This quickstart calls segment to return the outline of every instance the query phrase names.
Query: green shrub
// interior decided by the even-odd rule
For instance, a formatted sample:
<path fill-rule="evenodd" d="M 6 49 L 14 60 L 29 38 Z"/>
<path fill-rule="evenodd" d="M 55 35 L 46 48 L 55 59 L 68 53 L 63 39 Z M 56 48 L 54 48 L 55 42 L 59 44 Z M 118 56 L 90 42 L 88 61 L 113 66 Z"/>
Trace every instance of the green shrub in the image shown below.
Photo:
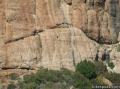
<path fill-rule="evenodd" d="M 88 79 L 78 72 L 77 71 L 74 75 L 73 79 L 74 83 L 72 84 L 76 87 L 74 88 L 81 89 L 92 89 L 92 85 L 90 81 L 88 80 L 90 79 Z"/>
<path fill-rule="evenodd" d="M 36 77 L 33 75 L 35 74 L 31 75 L 26 75 L 22 78 L 24 78 L 24 82 L 27 83 L 35 82 L 36 78 L 35 80 Z"/>
<path fill-rule="evenodd" d="M 96 78 L 97 74 L 96 72 L 96 68 L 95 64 L 89 61 L 84 60 L 84 61 L 81 62 L 77 64 L 76 69 L 76 71 L 80 72 L 82 74 L 89 79 Z"/>
<path fill-rule="evenodd" d="M 117 52 L 120 52 L 120 43 L 117 47 Z"/>
<path fill-rule="evenodd" d="M 88 88 L 86 89 L 91 89 L 91 82 L 88 80 L 90 79 L 88 79 L 78 72 L 73 72 L 66 69 L 61 69 L 61 71 L 50 70 L 46 69 L 43 69 L 39 70 L 36 74 L 30 75 L 28 75 L 24 76 L 24 80 L 20 82 L 19 83 L 20 89 L 36 89 L 37 87 L 41 87 L 41 89 L 69 89 L 70 86 L 73 86 L 73 89 L 83 89 Z"/>
<path fill-rule="evenodd" d="M 54 83 L 52 82 L 48 82 L 45 84 L 40 85 L 40 88 L 38 89 L 69 89 L 69 86 L 65 85 L 67 84 L 63 82 Z"/>
<path fill-rule="evenodd" d="M 98 76 L 96 79 L 92 79 L 91 82 L 93 86 L 97 86 L 95 85 L 100 86 L 105 85 L 102 79 L 102 76 Z"/>
<path fill-rule="evenodd" d="M 116 66 L 112 63 L 114 62 L 108 62 L 108 66 L 112 69 Z"/>
<path fill-rule="evenodd" d="M 30 82 L 32 83 L 27 83 L 23 85 L 25 86 L 21 89 L 36 89 L 38 85 L 34 82 Z"/>
<path fill-rule="evenodd" d="M 102 62 L 98 62 L 100 61 L 96 62 L 95 61 L 96 71 L 97 75 L 103 74 L 103 73 L 107 72 L 107 68 L 105 64 Z"/>
<path fill-rule="evenodd" d="M 106 76 L 104 77 L 106 78 L 112 82 L 113 83 L 120 83 L 120 74 L 118 73 L 106 73 L 102 76 Z"/>
<path fill-rule="evenodd" d="M 38 71 L 35 75 L 35 82 L 37 83 L 41 83 L 50 82 L 48 81 L 53 82 L 57 82 L 61 80 L 62 80 L 61 77 L 61 72 L 59 71 L 50 70 L 44 69 L 42 69 Z"/>
<path fill-rule="evenodd" d="M 59 71 L 55 70 L 57 71 L 54 70 L 43 69 L 39 70 L 36 74 L 32 75 L 28 75 L 24 76 L 24 81 L 25 83 L 36 82 L 37 84 L 49 82 L 63 82 L 65 79 L 66 81 L 70 79 L 72 75 L 72 72 L 66 69 L 61 69 L 61 71 Z"/>
<path fill-rule="evenodd" d="M 16 86 L 15 85 L 11 83 L 11 84 L 8 85 L 7 89 L 16 89 Z"/>
<path fill-rule="evenodd" d="M 10 74 L 10 78 L 11 80 L 15 80 L 19 77 L 14 73 L 11 73 L 13 74 Z"/>
<path fill-rule="evenodd" d="M 28 75 L 24 76 L 24 81 L 25 83 L 36 82 L 37 84 L 41 83 L 52 82 L 64 82 L 62 81 L 67 80 L 67 77 L 69 81 L 70 76 L 71 78 L 72 72 L 66 69 L 62 69 L 61 71 L 44 69 L 41 69 L 39 70 L 38 71 L 36 74 L 32 75 Z"/>
<path fill-rule="evenodd" d="M 2 87 L 2 82 L 0 80 L 0 89 L 4 89 Z"/>
<path fill-rule="evenodd" d="M 95 62 L 95 64 L 89 61 L 83 61 L 77 65 L 76 68 L 76 72 L 73 72 L 66 69 L 61 69 L 60 71 L 44 69 L 39 70 L 36 74 L 28 75 L 24 76 L 24 80 L 20 82 L 19 87 L 20 85 L 20 89 L 35 89 L 39 88 L 44 89 L 70 89 L 70 86 L 73 86 L 73 89 L 92 89 L 92 85 L 105 85 L 104 83 L 99 76 L 100 75 L 102 76 L 103 73 L 105 73 L 104 76 L 109 80 L 115 83 L 116 82 L 120 82 L 120 75 L 118 74 L 112 74 L 110 73 L 106 74 L 107 70 L 106 71 L 106 66 L 101 62 Z"/>
<path fill-rule="evenodd" d="M 108 71 L 107 70 L 107 69 L 105 65 L 101 62 L 97 62 L 93 63 L 89 61 L 84 60 L 84 61 L 81 62 L 77 64 L 76 69 L 76 71 L 74 72 L 71 71 L 66 69 L 61 69 L 60 71 L 54 70 L 42 69 L 38 70 L 36 74 L 28 75 L 24 76 L 22 81 L 20 81 L 18 85 L 20 88 L 21 89 L 38 89 L 36 88 L 45 89 L 70 89 L 71 85 L 73 88 L 74 89 L 92 89 L 92 85 L 97 84 L 102 84 L 102 81 L 98 79 L 97 75 L 100 75 Z"/>
<path fill-rule="evenodd" d="M 61 71 L 50 70 L 46 69 L 40 69 L 37 73 L 32 75 L 28 75 L 24 76 L 24 81 L 20 83 L 21 89 L 29 89 L 29 86 L 33 87 L 34 89 L 34 87 L 38 87 L 38 85 L 44 84 L 46 88 L 48 86 L 49 86 L 50 83 L 53 84 L 52 88 L 53 86 L 54 88 L 54 84 L 59 82 L 61 85 L 62 87 L 63 85 L 62 86 L 63 82 L 67 82 L 66 81 L 68 82 L 70 80 L 71 81 L 72 80 L 70 76 L 71 74 L 71 72 L 67 70 L 63 69 L 65 70 L 62 69 Z M 33 84 L 37 84 L 34 86 L 33 85 Z M 30 89 L 32 89 L 31 87 Z"/>

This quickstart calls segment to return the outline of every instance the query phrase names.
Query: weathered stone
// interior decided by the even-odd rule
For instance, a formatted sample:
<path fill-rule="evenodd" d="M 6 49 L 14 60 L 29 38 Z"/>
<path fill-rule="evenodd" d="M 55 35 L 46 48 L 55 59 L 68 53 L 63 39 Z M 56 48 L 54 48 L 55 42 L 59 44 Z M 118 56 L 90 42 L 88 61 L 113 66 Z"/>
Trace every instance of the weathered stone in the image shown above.
<path fill-rule="evenodd" d="M 47 0 L 36 0 L 36 17 L 37 15 L 36 20 L 37 24 L 36 22 L 37 28 L 35 29 L 39 29 L 38 30 L 42 28 L 42 29 L 47 28 L 51 28 L 55 27 L 60 24 L 63 23 L 64 19 L 63 12 L 61 8 L 61 0 L 51 0 L 53 1 Z"/>
<path fill-rule="evenodd" d="M 72 17 L 73 24 L 74 26 L 82 29 L 87 35 L 89 37 L 95 40 L 100 43 L 116 43 L 117 41 L 118 32 L 120 31 L 120 25 L 119 27 L 120 19 L 120 7 L 119 3 L 120 1 L 118 0 L 86 0 L 86 2 L 83 0 L 76 0 L 74 1 L 73 2 L 73 16 L 72 14 L 73 18 Z M 103 22 L 104 24 L 105 27 L 103 27 Z"/>
<path fill-rule="evenodd" d="M 22 39 L 18 41 L 12 42 L 8 44 L 6 44 L 7 53 L 6 57 L 7 57 L 6 61 L 7 59 L 5 67 L 8 68 L 27 68 L 25 69 L 30 68 L 35 68 L 37 63 L 40 62 L 41 56 L 41 45 L 39 35 L 35 35 L 37 36 L 32 36 Z"/>
<path fill-rule="evenodd" d="M 6 41 L 13 40 L 23 37 L 30 35 L 36 28 L 35 27 L 35 20 L 34 15 L 36 14 L 36 10 L 35 6 L 36 4 L 35 0 L 6 0 Z"/>
<path fill-rule="evenodd" d="M 76 28 L 71 27 L 69 28 L 65 28 L 51 29 L 42 33 L 41 32 L 41 36 L 42 42 L 41 40 L 42 46 L 42 60 L 43 66 L 50 68 L 52 67 L 53 68 L 58 68 L 58 69 L 62 67 L 70 69 L 74 69 L 74 65 L 78 63 L 79 61 L 80 63 L 80 60 L 94 57 L 94 52 L 96 49 L 97 44 L 87 38 L 84 33 L 80 30 Z M 85 49 L 87 50 L 84 50 Z"/>
<path fill-rule="evenodd" d="M 18 0 L 19 1 L 13 0 L 6 0 L 6 22 L 7 20 L 6 27 L 7 31 L 6 32 L 6 41 L 13 40 L 17 39 L 24 36 L 24 37 L 28 36 L 33 32 L 37 30 L 38 31 L 40 31 L 44 29 L 45 28 L 53 28 L 57 27 L 62 24 L 72 24 L 76 27 L 79 28 L 85 32 L 88 37 L 95 40 L 100 43 L 116 43 L 117 41 L 118 34 L 120 27 L 119 28 L 120 20 L 120 12 L 119 14 L 120 9 L 119 0 L 85 0 L 72 0 L 74 1 L 68 0 L 51 0 L 53 1 L 45 0 L 41 0 L 43 1 L 37 0 L 25 0 L 27 1 L 21 0 L 22 1 Z M 44 11 L 43 9 L 44 7 Z"/>
<path fill-rule="evenodd" d="M 108 44 L 117 43 L 119 40 L 118 36 L 120 31 L 120 0 L 0 0 L 0 65 L 3 69 L 8 68 L 31 68 L 35 69 L 41 67 L 41 66 L 52 69 L 59 69 L 63 67 L 73 70 L 75 65 L 83 59 L 94 59 L 97 49 L 99 45 L 96 42 L 104 44 Z M 117 70 L 119 65 L 115 64 L 118 66 L 116 68 Z M 119 59 L 118 53 L 118 59 Z"/>
<path fill-rule="evenodd" d="M 5 1 L 4 0 L 0 0 L 0 68 L 2 68 L 2 65 L 3 67 L 6 61 L 5 58 L 6 60 L 6 50 L 4 46 L 5 46 L 4 43 L 5 37 L 4 33 L 5 35 Z"/>
<path fill-rule="evenodd" d="M 63 67 L 66 68 L 73 70 L 74 69 L 74 65 L 81 61 L 80 60 L 94 57 L 95 53 L 94 52 L 96 49 L 97 44 L 86 37 L 84 33 L 80 30 L 76 28 L 71 27 L 69 28 L 63 28 L 53 29 L 49 29 L 35 36 L 31 36 L 12 43 L 6 44 L 7 52 L 7 62 L 5 67 L 8 68 L 37 68 L 42 66 L 46 68 L 55 69 L 59 69 Z"/>

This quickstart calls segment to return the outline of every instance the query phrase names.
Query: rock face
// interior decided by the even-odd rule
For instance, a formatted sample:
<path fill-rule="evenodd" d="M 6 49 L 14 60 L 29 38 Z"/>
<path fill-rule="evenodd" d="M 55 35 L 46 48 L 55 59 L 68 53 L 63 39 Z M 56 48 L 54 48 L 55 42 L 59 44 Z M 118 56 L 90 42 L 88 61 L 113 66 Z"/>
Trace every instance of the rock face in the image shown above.
<path fill-rule="evenodd" d="M 35 69 L 40 67 L 44 67 L 52 69 L 59 69 L 63 67 L 73 70 L 75 65 L 83 59 L 92 59 L 95 55 L 99 44 L 97 43 L 110 44 L 118 42 L 118 34 L 120 30 L 120 0 L 0 0 L 0 64 L 1 68 L 6 69 L 29 68 Z"/>
<path fill-rule="evenodd" d="M 89 37 L 99 42 L 100 43 L 113 43 L 117 42 L 118 33 L 120 29 L 120 19 L 119 21 L 120 17 L 120 1 L 118 0 L 73 0 L 73 14 L 72 12 L 73 19 L 72 19 L 74 26 L 82 29 L 88 36 Z"/>
<path fill-rule="evenodd" d="M 93 57 L 96 50 L 97 43 L 96 43 L 92 41 L 88 38 L 86 36 L 82 31 L 76 28 L 72 27 L 68 28 L 62 28 L 50 29 L 46 29 L 46 31 L 39 33 L 38 33 L 35 35 L 31 36 L 12 42 L 6 44 L 7 54 L 7 61 L 5 67 L 8 68 L 37 68 L 42 66 L 48 68 L 54 69 L 58 69 L 62 67 L 70 69 L 74 69 L 74 65 L 80 61 L 81 59 L 89 57 Z"/>

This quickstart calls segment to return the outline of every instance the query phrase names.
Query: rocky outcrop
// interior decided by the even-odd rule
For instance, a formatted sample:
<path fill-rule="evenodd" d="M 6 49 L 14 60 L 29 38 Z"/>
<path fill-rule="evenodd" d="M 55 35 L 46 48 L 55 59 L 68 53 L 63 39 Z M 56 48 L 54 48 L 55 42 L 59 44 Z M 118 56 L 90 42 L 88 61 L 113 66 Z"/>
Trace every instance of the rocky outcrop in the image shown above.
<path fill-rule="evenodd" d="M 46 31 L 39 33 L 36 34 L 36 35 L 28 37 L 9 43 L 6 44 L 7 54 L 7 64 L 4 66 L 7 68 L 38 68 L 42 66 L 48 68 L 55 69 L 59 69 L 63 67 L 66 68 L 70 69 L 74 69 L 74 65 L 79 62 L 80 62 L 81 59 L 85 58 L 89 58 L 94 57 L 96 49 L 97 43 L 94 42 L 86 37 L 86 35 L 80 30 L 76 28 L 72 27 L 68 28 L 62 28 L 50 29 L 46 29 Z"/>
<path fill-rule="evenodd" d="M 8 27 L 9 31 L 8 30 L 6 34 L 7 36 L 6 38 L 7 40 L 14 39 L 25 36 L 31 34 L 33 31 L 38 30 L 36 31 L 41 30 L 45 28 L 49 29 L 50 28 L 54 28 L 63 24 L 72 24 L 73 26 L 78 28 L 85 32 L 87 36 L 96 41 L 100 43 L 116 43 L 117 41 L 118 34 L 120 27 L 119 28 L 120 20 L 120 15 L 119 11 L 120 9 L 119 0 L 64 0 L 51 0 L 53 1 L 45 0 L 32 0 L 22 1 L 24 0 L 19 1 L 11 0 L 13 1 L 7 0 L 5 5 L 6 9 L 6 19 L 7 23 L 6 30 Z"/>
<path fill-rule="evenodd" d="M 120 28 L 120 0 L 0 0 L 0 65 L 2 69 L 18 69 L 16 68 L 25 69 L 23 68 L 35 69 L 41 67 L 46 67 L 52 69 L 59 69 L 62 67 L 67 68 L 73 70 L 75 65 L 83 59 L 94 59 L 97 49 L 99 45 L 98 43 L 107 44 L 118 43 L 118 35 Z"/>
<path fill-rule="evenodd" d="M 118 33 L 120 29 L 119 24 L 120 22 L 119 17 L 120 19 L 119 15 L 120 16 L 119 12 L 120 8 L 119 0 L 73 0 L 73 19 L 72 18 L 73 22 L 74 26 L 75 26 L 82 29 L 87 35 L 89 37 L 95 40 L 100 43 L 113 43 L 117 42 L 117 39 Z M 75 3 L 77 4 L 74 5 L 74 3 Z"/>

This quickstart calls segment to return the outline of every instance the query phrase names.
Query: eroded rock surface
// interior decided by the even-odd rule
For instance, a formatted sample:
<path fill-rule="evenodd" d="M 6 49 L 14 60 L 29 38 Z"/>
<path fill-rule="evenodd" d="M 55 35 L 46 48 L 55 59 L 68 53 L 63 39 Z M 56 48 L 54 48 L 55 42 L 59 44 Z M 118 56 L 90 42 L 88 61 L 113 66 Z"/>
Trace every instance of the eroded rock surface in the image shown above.
<path fill-rule="evenodd" d="M 87 35 L 89 37 L 99 42 L 100 43 L 116 43 L 117 41 L 118 32 L 120 31 L 120 24 L 119 26 L 120 20 L 119 21 L 120 15 L 120 1 L 118 0 L 73 0 L 73 17 L 72 21 L 73 19 L 73 24 L 77 27 L 82 29 Z"/>
<path fill-rule="evenodd" d="M 26 68 L 35 69 L 41 67 L 46 67 L 52 69 L 59 69 L 63 67 L 74 70 L 74 66 L 83 59 L 94 59 L 99 44 L 97 43 L 108 44 L 118 43 L 118 37 L 120 29 L 120 0 L 0 0 L 0 65 L 2 69 L 9 69 Z"/>
<path fill-rule="evenodd" d="M 6 44 L 7 52 L 7 63 L 5 66 L 5 67 L 10 68 L 33 68 L 44 67 L 54 69 L 59 69 L 63 67 L 66 68 L 70 69 L 74 69 L 74 65 L 79 62 L 80 62 L 81 59 L 90 58 L 94 57 L 97 45 L 98 44 L 94 42 L 88 38 L 86 36 L 82 31 L 76 28 L 72 27 L 68 28 L 62 28 L 50 29 L 46 29 L 46 31 L 39 33 L 34 36 L 31 36 L 17 41 Z"/>

